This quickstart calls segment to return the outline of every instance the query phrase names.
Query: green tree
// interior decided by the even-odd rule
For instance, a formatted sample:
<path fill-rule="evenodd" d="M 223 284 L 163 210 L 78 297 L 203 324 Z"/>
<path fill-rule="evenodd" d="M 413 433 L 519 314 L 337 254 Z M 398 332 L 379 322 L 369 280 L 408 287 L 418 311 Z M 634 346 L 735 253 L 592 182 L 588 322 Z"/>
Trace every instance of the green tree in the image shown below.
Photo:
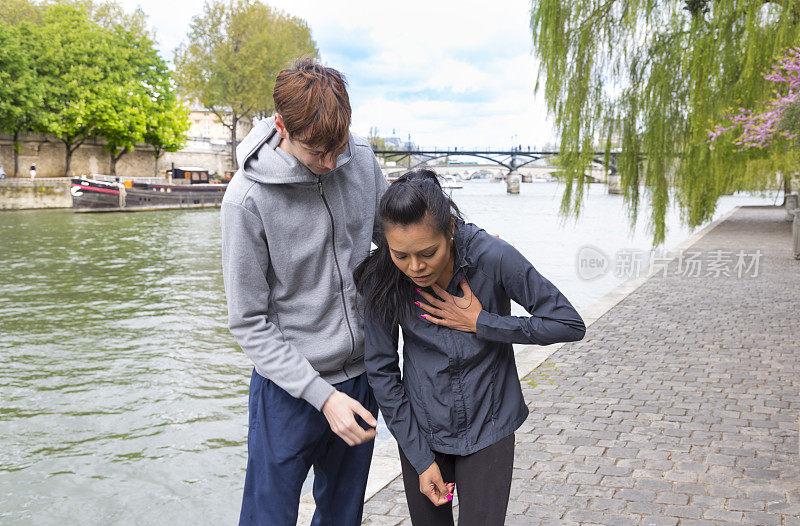
<path fill-rule="evenodd" d="M 18 27 L 7 24 L 0 19 L 0 55 L 0 131 L 7 132 L 13 136 L 13 153 L 14 161 L 13 174 L 16 178 L 19 172 L 20 134 L 38 126 L 41 113 L 43 86 L 33 67 L 34 35 L 26 23 Z"/>
<path fill-rule="evenodd" d="M 155 33 L 148 27 L 146 14 L 138 7 L 129 13 L 121 5 L 113 1 L 75 0 L 55 0 L 56 3 L 65 4 L 72 6 L 87 14 L 90 20 L 106 31 L 115 31 L 123 29 L 131 33 L 155 40 Z"/>
<path fill-rule="evenodd" d="M 43 107 L 46 117 L 40 125 L 41 131 L 56 135 L 65 145 L 65 175 L 69 175 L 72 155 L 89 137 L 102 137 L 105 141 L 104 147 L 110 154 L 111 173 L 115 175 L 117 162 L 138 144 L 161 138 L 161 149 L 179 147 L 188 125 L 188 117 L 174 108 L 176 96 L 166 64 L 157 52 L 141 10 L 128 15 L 117 4 L 77 1 L 69 4 L 57 3 L 47 8 L 39 27 L 40 41 L 48 44 L 41 47 L 36 61 L 39 74 L 47 86 Z M 161 116 L 162 111 L 171 112 L 170 117 Z"/>
<path fill-rule="evenodd" d="M 96 116 L 101 113 L 107 103 L 105 99 L 111 92 L 108 86 L 109 67 L 114 61 L 114 47 L 111 43 L 109 34 L 91 21 L 86 13 L 77 8 L 63 5 L 56 5 L 47 10 L 43 23 L 39 28 L 41 41 L 48 44 L 40 46 L 37 69 L 48 85 L 42 106 L 48 118 L 42 123 L 41 130 L 54 135 L 65 145 L 65 176 L 70 173 L 72 155 L 88 138 L 98 133 Z"/>
<path fill-rule="evenodd" d="M 95 2 L 91 0 L 72 0 L 72 4 L 80 7 L 99 26 L 109 33 L 115 50 L 113 54 L 114 61 L 109 70 L 110 82 L 105 85 L 104 104 L 95 117 L 98 132 L 106 141 L 105 149 L 109 151 L 111 162 L 111 174 L 116 176 L 116 165 L 121 157 L 133 150 L 137 144 L 145 143 L 153 147 L 154 159 L 154 175 L 158 175 L 157 166 L 159 157 L 166 151 L 176 151 L 184 146 L 189 125 L 188 111 L 184 104 L 180 103 L 167 65 L 155 48 L 155 35 L 148 27 L 146 17 L 140 8 L 130 13 L 114 2 Z"/>
<path fill-rule="evenodd" d="M 116 3 L 87 0 L 56 1 L 40 5 L 24 0 L 4 0 L 0 5 L 0 79 L 0 129 L 14 134 L 15 152 L 19 151 L 18 134 L 31 130 L 55 134 L 66 146 L 65 174 L 69 174 L 72 155 L 90 136 L 99 136 L 105 139 L 104 147 L 110 154 L 112 175 L 116 173 L 116 165 L 120 158 L 143 141 L 152 145 L 156 158 L 165 150 L 173 151 L 182 147 L 189 124 L 185 107 L 179 103 L 167 66 L 155 49 L 154 34 L 148 29 L 145 16 L 140 9 L 129 13 Z"/>
<path fill-rule="evenodd" d="M 170 83 L 170 76 L 165 61 L 158 55 L 153 41 L 141 30 L 130 30 L 117 26 L 112 28 L 110 43 L 113 47 L 114 63 L 110 65 L 107 79 L 102 85 L 102 100 L 96 107 L 94 118 L 97 133 L 105 139 L 105 148 L 111 156 L 111 174 L 116 176 L 116 165 L 122 156 L 133 150 L 136 145 L 155 139 L 166 140 L 170 149 L 174 141 L 167 138 L 171 136 L 181 137 L 188 127 L 188 115 L 183 114 L 184 122 L 174 120 L 178 115 L 168 103 L 176 100 L 175 92 Z M 161 115 L 165 111 L 173 111 L 169 116 Z"/>
<path fill-rule="evenodd" d="M 154 163 L 154 176 L 158 176 L 158 161 L 164 152 L 174 152 L 180 150 L 186 144 L 186 134 L 190 125 L 189 120 L 188 107 L 180 101 L 171 88 L 161 91 L 155 102 L 156 108 L 148 122 L 144 138 L 144 142 L 153 147 Z"/>
<path fill-rule="evenodd" d="M 143 141 L 150 112 L 151 101 L 148 96 L 147 88 L 151 71 L 148 69 L 152 62 L 157 62 L 158 57 L 151 44 L 147 50 L 147 42 L 142 42 L 132 34 L 118 29 L 110 35 L 108 43 L 113 49 L 111 55 L 114 61 L 108 71 L 108 75 L 98 87 L 98 102 L 91 117 L 95 127 L 95 133 L 105 139 L 104 149 L 110 153 L 110 174 L 116 176 L 116 163 L 126 154 Z"/>
<path fill-rule="evenodd" d="M 0 3 L 0 21 L 4 22 L 10 25 L 17 26 L 21 25 L 22 23 L 37 24 L 41 22 L 43 10 L 37 4 L 29 0 L 2 0 Z"/>
<path fill-rule="evenodd" d="M 778 124 L 778 128 L 780 131 L 789 133 L 797 136 L 793 145 L 796 150 L 800 143 L 800 101 L 785 106 L 782 117 Z"/>
<path fill-rule="evenodd" d="M 561 205 L 562 215 L 578 217 L 582 203 L 586 169 L 591 161 L 594 144 L 621 140 L 621 151 L 615 156 L 632 227 L 636 221 L 642 183 L 652 208 L 650 223 L 654 246 L 665 240 L 665 217 L 672 187 L 684 222 L 693 228 L 711 219 L 720 195 L 739 190 L 762 191 L 774 184 L 776 171 L 788 161 L 780 152 L 737 152 L 733 143 L 721 141 L 712 152 L 708 147 L 708 131 L 735 108 L 752 106 L 755 101 L 767 98 L 768 86 L 761 73 L 781 49 L 797 42 L 800 31 L 800 4 L 793 0 L 672 0 L 667 2 L 652 0 L 533 0 L 531 24 L 535 53 L 540 61 L 538 88 L 543 80 L 545 100 L 560 132 L 560 160 L 565 169 L 566 188 Z M 772 156 L 770 163 L 764 164 L 765 156 Z"/>
<path fill-rule="evenodd" d="M 176 77 L 180 90 L 190 100 L 196 100 L 205 107 L 210 109 L 231 132 L 231 161 L 235 165 L 235 149 L 237 145 L 237 127 L 242 118 L 251 120 L 257 115 L 267 115 L 273 111 L 272 97 L 275 75 L 293 59 L 306 53 L 316 56 L 318 52 L 307 24 L 302 20 L 288 15 L 254 0 L 210 0 L 205 3 L 203 12 L 193 18 L 186 41 L 177 49 L 175 57 Z"/>

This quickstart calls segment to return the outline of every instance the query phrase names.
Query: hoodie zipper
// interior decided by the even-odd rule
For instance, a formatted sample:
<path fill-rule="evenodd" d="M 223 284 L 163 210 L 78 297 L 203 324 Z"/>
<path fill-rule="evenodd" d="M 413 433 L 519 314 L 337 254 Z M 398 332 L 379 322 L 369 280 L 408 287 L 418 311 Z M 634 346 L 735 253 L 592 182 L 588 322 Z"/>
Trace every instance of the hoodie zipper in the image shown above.
<path fill-rule="evenodd" d="M 345 319 L 347 324 L 351 339 L 351 352 L 348 357 L 348 361 L 355 351 L 355 340 L 348 314 L 344 291 L 344 281 L 338 259 L 335 242 L 335 228 L 334 217 L 325 195 L 324 195 L 322 182 L 320 177 L 317 182 L 320 195 L 325 206 L 331 221 L 332 233 L 332 242 L 334 258 L 335 263 L 340 280 L 340 291 L 342 303 L 345 315 Z M 346 363 L 343 367 L 343 371 L 346 367 Z"/>

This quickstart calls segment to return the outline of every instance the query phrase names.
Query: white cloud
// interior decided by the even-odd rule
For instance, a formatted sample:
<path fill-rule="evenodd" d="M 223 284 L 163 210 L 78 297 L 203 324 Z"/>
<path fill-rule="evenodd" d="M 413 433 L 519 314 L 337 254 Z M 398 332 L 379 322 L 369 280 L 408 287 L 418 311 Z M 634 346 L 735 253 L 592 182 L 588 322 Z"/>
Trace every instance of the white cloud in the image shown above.
<path fill-rule="evenodd" d="M 530 2 L 516 0 L 474 1 L 427 1 L 413 0 L 392 3 L 359 0 L 345 3 L 304 0 L 272 0 L 269 4 L 308 22 L 320 50 L 323 62 L 344 72 L 349 80 L 354 132 L 364 135 L 375 125 L 387 136 L 394 128 L 403 139 L 410 134 L 413 141 L 425 146 L 510 146 L 515 135 L 517 144 L 542 146 L 553 138 L 551 122 L 547 119 L 542 96 L 534 97 L 533 89 L 536 78 L 536 63 L 531 53 Z M 151 0 L 126 0 L 122 3 L 130 8 L 140 5 L 156 30 L 163 55 L 168 59 L 186 34 L 191 17 L 202 10 L 202 3 L 183 0 L 168 3 Z"/>

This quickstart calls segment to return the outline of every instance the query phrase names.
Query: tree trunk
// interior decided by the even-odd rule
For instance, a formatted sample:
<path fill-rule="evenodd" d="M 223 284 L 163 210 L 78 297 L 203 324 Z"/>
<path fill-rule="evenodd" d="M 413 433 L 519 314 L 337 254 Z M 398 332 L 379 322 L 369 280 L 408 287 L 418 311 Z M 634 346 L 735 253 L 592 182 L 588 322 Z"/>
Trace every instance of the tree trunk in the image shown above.
<path fill-rule="evenodd" d="M 13 140 L 14 162 L 13 176 L 18 178 L 19 162 L 19 158 L 20 146 L 18 140 L 19 134 L 19 130 L 14 130 Z"/>
<path fill-rule="evenodd" d="M 162 153 L 161 149 L 157 148 L 154 151 L 154 177 L 158 177 L 158 163 L 159 159 L 162 154 Z"/>
<path fill-rule="evenodd" d="M 77 149 L 84 143 L 86 137 L 81 138 L 76 141 L 74 137 L 65 139 L 63 137 L 59 139 L 65 144 L 66 154 L 64 177 L 69 177 L 70 175 L 71 162 L 72 156 Z"/>
<path fill-rule="evenodd" d="M 70 172 L 72 154 L 74 153 L 74 149 L 72 147 L 72 143 L 70 142 L 64 141 L 66 149 L 65 167 L 64 176 L 67 177 L 69 176 L 69 170 Z"/>
<path fill-rule="evenodd" d="M 231 164 L 233 169 L 238 169 L 238 165 L 236 157 L 237 135 L 237 125 L 239 120 L 239 116 L 233 112 L 231 115 L 232 122 L 231 131 Z"/>
<path fill-rule="evenodd" d="M 120 160 L 122 156 L 128 153 L 129 149 L 127 147 L 121 149 L 118 154 L 115 155 L 116 148 L 110 152 L 110 168 L 111 174 L 109 175 L 116 177 L 116 163 Z"/>

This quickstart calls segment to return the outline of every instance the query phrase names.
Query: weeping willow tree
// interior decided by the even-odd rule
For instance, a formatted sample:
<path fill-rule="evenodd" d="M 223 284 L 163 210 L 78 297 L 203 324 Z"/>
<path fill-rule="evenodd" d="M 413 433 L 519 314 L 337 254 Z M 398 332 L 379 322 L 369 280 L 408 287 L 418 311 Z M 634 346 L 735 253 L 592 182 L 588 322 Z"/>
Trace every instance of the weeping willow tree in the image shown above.
<path fill-rule="evenodd" d="M 566 187 L 561 204 L 561 216 L 578 218 L 584 198 L 586 172 L 598 148 L 606 152 L 604 161 L 617 166 L 631 228 L 636 224 L 640 200 L 649 200 L 652 213 L 648 223 L 655 247 L 665 240 L 665 215 L 672 199 L 679 206 L 683 223 L 695 228 L 712 218 L 719 196 L 736 191 L 764 191 L 775 186 L 779 173 L 788 185 L 793 169 L 786 150 L 740 151 L 730 138 L 721 140 L 709 149 L 709 131 L 731 113 L 770 97 L 770 86 L 762 74 L 783 48 L 800 43 L 800 4 L 795 0 L 572 0 L 533 0 L 531 18 L 534 53 L 541 60 L 536 90 L 543 86 L 546 103 L 560 134 L 560 158 Z"/>

